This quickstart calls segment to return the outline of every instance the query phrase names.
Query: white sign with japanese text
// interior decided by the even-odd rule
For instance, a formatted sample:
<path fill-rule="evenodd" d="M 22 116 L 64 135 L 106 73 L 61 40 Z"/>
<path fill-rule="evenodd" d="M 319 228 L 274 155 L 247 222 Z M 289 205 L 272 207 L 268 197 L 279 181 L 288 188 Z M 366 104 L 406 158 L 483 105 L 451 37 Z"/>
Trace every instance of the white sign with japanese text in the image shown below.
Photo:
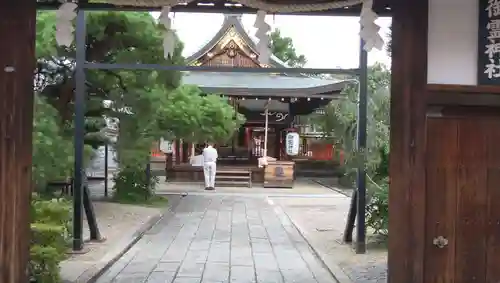
<path fill-rule="evenodd" d="M 299 151 L 299 144 L 300 140 L 299 138 L 299 134 L 295 132 L 291 132 L 286 135 L 286 141 L 285 139 L 286 145 L 286 151 L 287 155 L 293 156 L 298 155 Z"/>
<path fill-rule="evenodd" d="M 478 61 L 479 65 L 478 76 L 478 84 L 500 84 L 500 0 L 480 0 L 479 15 L 479 30 L 478 34 L 479 38 L 478 42 L 479 52 L 479 56 Z"/>
<path fill-rule="evenodd" d="M 173 142 L 165 140 L 162 137 L 160 141 L 160 146 L 159 146 L 161 151 L 167 154 L 169 154 L 173 153 Z"/>

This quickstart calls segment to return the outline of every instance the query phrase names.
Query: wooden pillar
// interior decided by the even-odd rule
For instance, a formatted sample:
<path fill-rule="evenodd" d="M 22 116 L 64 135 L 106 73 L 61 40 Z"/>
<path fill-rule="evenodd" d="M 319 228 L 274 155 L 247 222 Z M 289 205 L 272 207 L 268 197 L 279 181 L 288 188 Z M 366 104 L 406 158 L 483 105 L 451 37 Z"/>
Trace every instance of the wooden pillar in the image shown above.
<path fill-rule="evenodd" d="M 275 150 L 275 157 L 279 160 L 281 160 L 282 145 L 281 138 L 281 132 L 282 128 L 280 126 L 276 126 L 274 130 L 275 130 L 275 146 L 274 144 Z"/>
<path fill-rule="evenodd" d="M 392 47 L 391 125 L 390 149 L 390 180 L 389 199 L 390 205 L 389 232 L 388 283 L 431 283 L 423 280 L 425 218 L 425 131 L 427 68 L 427 36 L 428 14 L 428 0 L 393 0 Z"/>
<path fill-rule="evenodd" d="M 26 271 L 29 254 L 30 228 L 30 210 L 32 147 L 33 113 L 33 75 L 35 67 L 35 56 L 34 52 L 36 15 L 36 1 L 30 0 L 21 0 L 17 1 L 0 1 L 0 37 L 4 43 L 0 45 L 0 244 L 0 282 L 28 282 Z"/>
<path fill-rule="evenodd" d="M 182 164 L 186 161 L 184 159 L 185 155 L 184 157 L 185 149 L 184 151 L 185 147 L 184 149 L 185 144 L 183 140 L 181 140 L 183 139 L 179 140 L 179 159 L 181 164 Z"/>
<path fill-rule="evenodd" d="M 176 141 L 175 139 L 174 152 L 175 160 L 175 164 L 178 165 L 181 163 L 181 142 L 178 138 Z"/>

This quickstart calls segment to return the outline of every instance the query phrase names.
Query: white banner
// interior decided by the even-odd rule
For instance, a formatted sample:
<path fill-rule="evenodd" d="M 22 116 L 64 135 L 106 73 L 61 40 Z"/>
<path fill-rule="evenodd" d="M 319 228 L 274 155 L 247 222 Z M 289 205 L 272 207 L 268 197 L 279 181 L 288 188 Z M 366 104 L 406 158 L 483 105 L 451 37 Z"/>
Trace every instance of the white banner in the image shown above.
<path fill-rule="evenodd" d="M 286 135 L 286 153 L 289 155 L 293 156 L 298 155 L 299 151 L 299 134 L 295 132 L 291 132 Z"/>

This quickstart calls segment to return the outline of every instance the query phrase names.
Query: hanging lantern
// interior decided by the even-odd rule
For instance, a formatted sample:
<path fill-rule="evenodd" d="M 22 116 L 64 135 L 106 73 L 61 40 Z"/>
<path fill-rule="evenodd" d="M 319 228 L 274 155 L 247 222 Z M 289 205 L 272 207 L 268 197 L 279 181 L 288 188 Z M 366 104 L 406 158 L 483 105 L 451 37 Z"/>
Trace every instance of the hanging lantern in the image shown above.
<path fill-rule="evenodd" d="M 293 156 L 298 155 L 299 151 L 299 134 L 295 132 L 291 132 L 286 135 L 286 151 L 287 155 Z"/>
<path fill-rule="evenodd" d="M 173 143 L 170 141 L 165 140 L 162 138 L 161 137 L 160 144 L 160 150 L 165 153 L 168 154 L 174 153 L 173 152 Z"/>

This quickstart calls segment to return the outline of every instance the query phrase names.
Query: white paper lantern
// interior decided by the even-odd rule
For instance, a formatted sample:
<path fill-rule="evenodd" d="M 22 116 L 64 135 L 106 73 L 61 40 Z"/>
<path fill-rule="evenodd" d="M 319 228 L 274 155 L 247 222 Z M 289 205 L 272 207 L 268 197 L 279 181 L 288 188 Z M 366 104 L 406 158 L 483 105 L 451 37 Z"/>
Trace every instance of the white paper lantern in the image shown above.
<path fill-rule="evenodd" d="M 167 154 L 169 154 L 173 153 L 173 143 L 170 141 L 165 140 L 162 138 L 160 142 L 160 150 L 163 152 Z"/>
<path fill-rule="evenodd" d="M 293 156 L 298 155 L 299 151 L 299 134 L 295 132 L 291 132 L 286 135 L 286 153 L 289 155 Z"/>

